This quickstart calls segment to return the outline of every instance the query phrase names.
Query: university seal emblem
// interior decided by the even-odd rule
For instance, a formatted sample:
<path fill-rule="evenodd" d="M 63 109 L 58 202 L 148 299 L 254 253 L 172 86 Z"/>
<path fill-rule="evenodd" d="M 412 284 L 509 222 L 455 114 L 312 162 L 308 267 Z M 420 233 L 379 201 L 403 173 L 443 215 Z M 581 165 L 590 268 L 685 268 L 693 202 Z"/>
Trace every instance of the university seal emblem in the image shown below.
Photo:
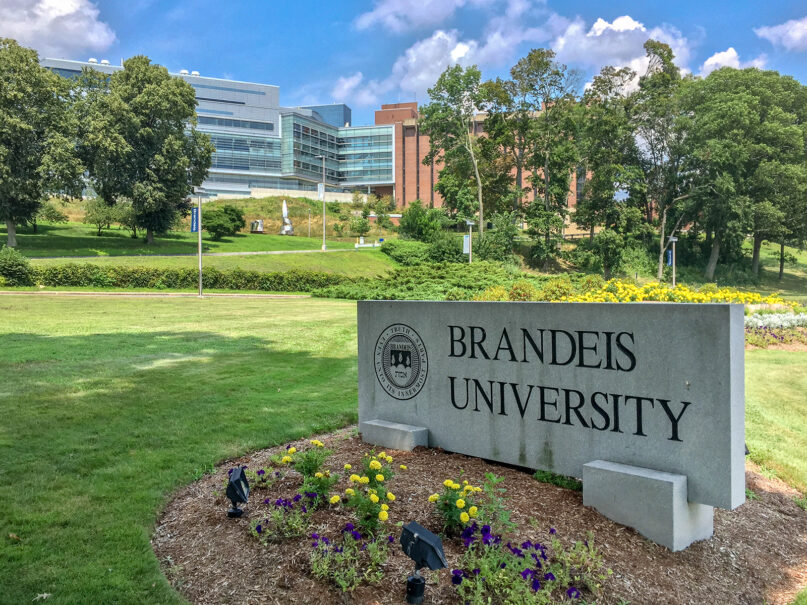
<path fill-rule="evenodd" d="M 393 324 L 386 328 L 378 338 L 375 348 L 374 360 L 377 379 L 384 390 L 391 396 L 400 400 L 407 400 L 413 398 L 419 393 L 426 381 L 428 368 L 428 361 L 426 349 L 419 335 L 410 327 L 404 324 Z"/>

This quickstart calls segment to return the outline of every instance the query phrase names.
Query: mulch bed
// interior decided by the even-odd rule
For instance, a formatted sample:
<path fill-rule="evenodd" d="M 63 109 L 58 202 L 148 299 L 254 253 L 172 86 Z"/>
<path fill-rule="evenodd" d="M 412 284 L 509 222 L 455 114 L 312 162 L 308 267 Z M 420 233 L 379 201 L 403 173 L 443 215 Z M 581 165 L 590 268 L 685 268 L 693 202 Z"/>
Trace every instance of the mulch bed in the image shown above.
<path fill-rule="evenodd" d="M 463 477 L 480 486 L 487 471 L 503 477 L 507 503 L 519 528 L 518 539 L 548 541 L 549 527 L 557 528 L 557 536 L 568 543 L 584 539 L 587 531 L 592 531 L 606 567 L 614 571 L 596 598 L 597 603 L 748 603 L 787 604 L 807 583 L 807 513 L 793 502 L 798 493 L 780 481 L 763 477 L 752 463 L 747 463 L 746 485 L 759 496 L 733 511 L 715 509 L 714 536 L 676 554 L 647 540 L 632 529 L 616 524 L 583 505 L 581 493 L 535 481 L 527 471 L 435 449 L 419 448 L 413 452 L 387 451 L 395 458 L 393 468 L 405 463 L 409 470 L 399 470 L 389 485 L 398 497 L 390 510 L 389 530 L 398 538 L 400 531 L 394 522 L 415 520 L 436 532 L 441 526 L 433 505 L 427 502 L 428 494 L 440 491 L 442 479 Z M 377 586 L 362 586 L 349 595 L 309 575 L 310 538 L 299 538 L 264 547 L 248 533 L 251 520 L 265 517 L 270 505 L 263 504 L 264 498 L 290 497 L 301 483 L 294 472 L 268 490 L 253 490 L 242 519 L 228 519 L 225 514 L 229 504 L 222 495 L 228 468 L 243 464 L 255 469 L 270 465 L 269 457 L 284 450 L 280 447 L 256 452 L 220 466 L 215 473 L 179 490 L 162 513 L 151 543 L 167 578 L 190 602 L 199 604 L 340 603 L 403 603 L 405 579 L 413 567 L 396 542 L 384 569 L 384 579 Z M 354 428 L 316 437 L 334 452 L 325 467 L 344 475 L 344 463 L 356 465 L 372 448 L 360 441 Z M 426 604 L 455 604 L 459 601 L 450 581 L 450 569 L 427 573 Z M 347 508 L 331 508 L 315 512 L 312 532 L 335 536 L 353 514 Z M 450 566 L 457 561 L 464 547 L 459 539 L 446 539 L 443 546 Z M 334 489 L 344 490 L 348 481 L 343 480 Z M 307 440 L 293 443 L 299 448 L 307 446 Z"/>

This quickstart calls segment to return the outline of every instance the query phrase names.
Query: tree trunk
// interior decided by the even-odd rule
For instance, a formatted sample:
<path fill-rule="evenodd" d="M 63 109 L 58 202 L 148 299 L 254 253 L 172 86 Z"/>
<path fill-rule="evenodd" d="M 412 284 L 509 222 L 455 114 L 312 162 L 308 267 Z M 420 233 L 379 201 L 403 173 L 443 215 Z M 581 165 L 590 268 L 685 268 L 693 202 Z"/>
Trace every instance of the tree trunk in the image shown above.
<path fill-rule="evenodd" d="M 521 153 L 519 153 L 517 162 L 516 171 L 516 183 L 517 195 L 516 197 L 514 211 L 520 210 L 523 204 L 522 197 L 522 183 L 523 179 L 522 170 L 522 164 Z"/>
<path fill-rule="evenodd" d="M 759 277 L 760 271 L 760 252 L 763 239 L 762 235 L 756 232 L 754 235 L 753 251 L 752 260 L 752 271 L 756 277 Z"/>
<path fill-rule="evenodd" d="M 778 279 L 780 282 L 783 278 L 784 268 L 784 257 L 785 247 L 784 236 L 780 241 L 780 245 L 779 272 Z"/>
<path fill-rule="evenodd" d="M 479 233 L 481 239 L 484 231 L 484 215 L 483 206 L 482 185 L 477 162 L 473 149 L 470 129 L 468 135 L 468 142 L 467 149 L 470 155 L 474 169 L 475 176 L 477 184 L 477 192 L 479 208 Z"/>
<path fill-rule="evenodd" d="M 17 243 L 16 234 L 16 226 L 14 222 L 6 218 L 7 238 L 7 247 L 16 247 Z"/>
<path fill-rule="evenodd" d="M 151 227 L 147 228 L 146 237 L 146 242 L 149 246 L 150 245 L 154 244 L 154 235 L 153 230 Z"/>
<path fill-rule="evenodd" d="M 663 275 L 664 253 L 666 249 L 665 239 L 666 235 L 666 219 L 667 213 L 665 208 L 661 215 L 659 249 L 659 253 L 657 277 L 657 281 L 661 282 Z"/>
<path fill-rule="evenodd" d="M 709 281 L 714 281 L 714 276 L 720 252 L 720 236 L 715 233 L 709 260 L 705 272 L 705 278 Z"/>
<path fill-rule="evenodd" d="M 38 233 L 37 228 L 38 226 L 36 217 L 34 217 L 32 221 L 32 229 L 34 234 Z"/>
<path fill-rule="evenodd" d="M 705 232 L 705 244 L 706 248 L 710 248 L 712 244 L 713 236 L 713 231 L 710 229 L 706 229 Z"/>
<path fill-rule="evenodd" d="M 592 243 L 595 235 L 595 228 L 593 222 L 592 225 L 590 227 L 589 238 L 589 242 Z"/>

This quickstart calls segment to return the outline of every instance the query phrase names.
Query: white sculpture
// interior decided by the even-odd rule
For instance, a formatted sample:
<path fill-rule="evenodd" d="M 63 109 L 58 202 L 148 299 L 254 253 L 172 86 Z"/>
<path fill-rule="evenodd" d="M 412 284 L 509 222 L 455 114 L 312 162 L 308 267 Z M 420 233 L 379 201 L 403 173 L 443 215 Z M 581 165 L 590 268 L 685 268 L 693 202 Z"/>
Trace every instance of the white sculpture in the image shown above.
<path fill-rule="evenodd" d="M 285 200 L 283 200 L 282 207 L 282 225 L 280 235 L 294 235 L 294 231 L 293 226 L 288 216 L 288 211 L 287 204 Z"/>

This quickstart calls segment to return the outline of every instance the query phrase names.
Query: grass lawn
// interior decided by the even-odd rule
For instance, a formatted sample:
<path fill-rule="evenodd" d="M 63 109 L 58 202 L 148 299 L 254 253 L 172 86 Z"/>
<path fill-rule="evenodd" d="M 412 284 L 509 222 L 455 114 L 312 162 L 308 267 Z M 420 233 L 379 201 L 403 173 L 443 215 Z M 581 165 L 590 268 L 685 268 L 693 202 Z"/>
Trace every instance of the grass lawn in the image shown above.
<path fill-rule="evenodd" d="M 807 305 L 807 251 L 800 251 L 796 248 L 786 247 L 786 251 L 796 257 L 796 264 L 785 264 L 782 281 L 778 280 L 779 262 L 779 246 L 768 243 L 762 246 L 760 258 L 763 270 L 760 287 L 756 290 L 767 293 L 780 291 L 786 299 L 799 301 L 803 306 Z"/>
<path fill-rule="evenodd" d="M 181 603 L 162 575 L 149 543 L 155 519 L 170 493 L 222 459 L 356 421 L 356 303 L 326 300 L 194 299 L 117 299 L 74 297 L 34 297 L 21 295 L 0 298 L 3 345 L 0 349 L 0 465 L 0 603 L 28 603 L 40 593 L 51 593 L 53 603 Z M 807 485 L 807 461 L 799 454 L 807 449 L 807 407 L 804 400 L 807 353 L 752 351 L 747 354 L 748 442 L 752 450 L 765 453 L 764 464 L 797 485 Z"/>
<path fill-rule="evenodd" d="M 323 253 L 319 252 L 290 254 L 208 257 L 203 258 L 204 267 L 214 267 L 221 270 L 239 268 L 245 270 L 266 271 L 308 270 L 342 274 L 354 277 L 372 277 L 382 275 L 397 265 L 377 248 Z M 152 258 L 115 256 L 76 260 L 70 262 L 91 262 L 95 264 L 103 264 L 168 268 L 192 268 L 197 266 L 197 257 L 156 257 Z M 31 262 L 36 266 L 40 266 L 66 263 L 66 259 L 35 259 Z"/>
<path fill-rule="evenodd" d="M 197 234 L 186 231 L 172 232 L 156 239 L 154 245 L 147 246 L 143 238 L 132 239 L 128 230 L 115 227 L 104 231 L 100 237 L 94 227 L 80 223 L 61 224 L 40 224 L 36 235 L 30 227 L 18 227 L 18 250 L 29 257 L 70 256 L 103 256 L 173 254 L 196 254 L 198 246 Z M 268 234 L 239 234 L 217 242 L 210 239 L 207 233 L 203 231 L 203 251 L 208 252 L 232 252 L 286 250 L 320 250 L 322 243 L 321 237 L 284 236 Z M 353 241 L 340 241 L 328 240 L 328 246 L 334 248 L 353 248 Z M 0 243 L 5 243 L 6 235 L 5 225 L 0 230 Z"/>
<path fill-rule="evenodd" d="M 746 352 L 746 430 L 748 446 L 752 453 L 751 458 L 760 465 L 774 472 L 803 493 L 807 494 L 807 396 L 807 352 L 798 352 L 775 350 L 753 350 Z"/>
<path fill-rule="evenodd" d="M 207 299 L 160 300 L 11 297 L 1 299 L 3 343 L 0 353 L 0 497 L 0 603 L 30 603 L 38 593 L 51 593 L 53 603 L 172 603 L 181 601 L 163 578 L 148 543 L 156 515 L 172 490 L 220 460 L 356 420 L 356 379 L 355 303 L 305 300 Z"/>

